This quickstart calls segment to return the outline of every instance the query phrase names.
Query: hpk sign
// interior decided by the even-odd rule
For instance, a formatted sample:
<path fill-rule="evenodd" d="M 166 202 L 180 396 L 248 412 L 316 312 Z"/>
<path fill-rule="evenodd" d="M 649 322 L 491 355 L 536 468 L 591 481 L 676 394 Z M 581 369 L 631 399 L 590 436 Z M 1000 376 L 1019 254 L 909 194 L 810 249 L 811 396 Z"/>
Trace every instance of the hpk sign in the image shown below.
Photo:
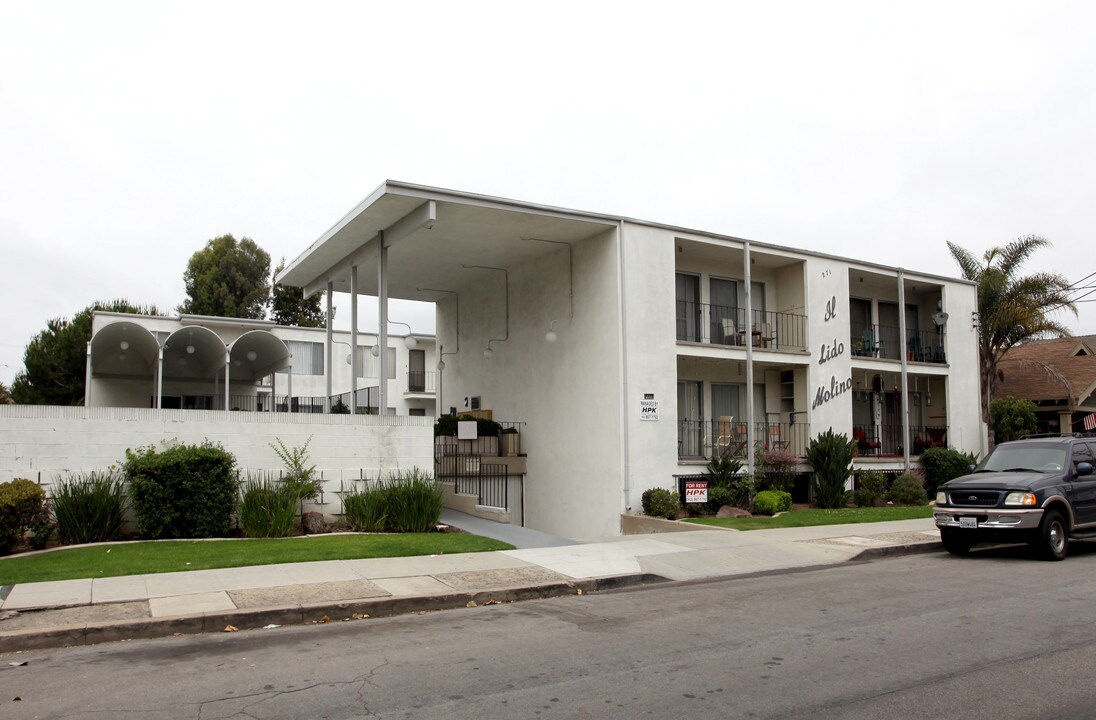
<path fill-rule="evenodd" d="M 640 401 L 640 420 L 647 421 L 658 421 L 658 401 L 651 399 L 645 399 Z"/>

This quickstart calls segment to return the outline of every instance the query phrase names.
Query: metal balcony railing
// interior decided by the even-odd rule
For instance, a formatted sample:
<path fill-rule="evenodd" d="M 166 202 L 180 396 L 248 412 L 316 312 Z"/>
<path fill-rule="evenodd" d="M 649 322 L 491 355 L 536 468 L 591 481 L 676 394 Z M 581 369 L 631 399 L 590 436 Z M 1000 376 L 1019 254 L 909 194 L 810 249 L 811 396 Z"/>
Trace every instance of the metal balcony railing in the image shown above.
<path fill-rule="evenodd" d="M 745 346 L 747 329 L 745 308 L 705 304 L 678 300 L 676 304 L 677 340 L 729 346 Z M 756 348 L 777 350 L 807 351 L 807 316 L 788 313 L 754 310 L 751 336 L 750 340 Z"/>
<path fill-rule="evenodd" d="M 678 422 L 678 459 L 709 459 L 714 456 L 728 456 L 745 461 L 749 448 L 748 423 L 720 420 L 683 420 Z M 770 423 L 755 423 L 755 441 L 758 452 L 770 449 L 786 451 L 798 457 L 804 457 L 809 437 L 809 423 L 774 422 Z"/>
<path fill-rule="evenodd" d="M 432 371 L 409 371 L 407 374 L 407 381 L 406 392 L 413 393 L 434 393 L 436 390 L 436 372 Z"/>
<path fill-rule="evenodd" d="M 851 328 L 850 343 L 852 355 L 894 360 L 899 360 L 901 349 L 901 333 L 899 328 L 885 325 L 864 325 L 854 323 Z M 914 331 L 907 333 L 906 358 L 908 362 L 946 363 L 946 357 L 942 343 L 943 336 L 935 331 Z"/>

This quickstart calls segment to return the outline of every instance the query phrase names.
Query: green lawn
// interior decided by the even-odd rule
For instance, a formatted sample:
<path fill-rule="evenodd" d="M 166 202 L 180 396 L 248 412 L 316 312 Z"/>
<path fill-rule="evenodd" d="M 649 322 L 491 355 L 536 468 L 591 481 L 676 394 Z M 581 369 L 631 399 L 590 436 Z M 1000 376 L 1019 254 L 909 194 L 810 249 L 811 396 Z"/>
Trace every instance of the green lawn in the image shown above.
<path fill-rule="evenodd" d="M 19 583 L 97 577 L 105 577 L 310 561 L 411 556 L 514 549 L 509 544 L 476 535 L 461 533 L 407 533 L 403 534 L 374 534 L 330 535 L 272 539 L 194 541 L 188 540 L 127 543 L 67 548 L 37 555 L 0 558 L 0 586 Z"/>
<path fill-rule="evenodd" d="M 764 529 L 875 522 L 924 518 L 932 517 L 932 506 L 896 506 L 890 507 L 843 508 L 830 510 L 816 509 L 799 509 L 784 513 L 776 517 L 758 516 L 750 518 L 689 518 L 685 522 L 729 528 L 746 531 Z"/>

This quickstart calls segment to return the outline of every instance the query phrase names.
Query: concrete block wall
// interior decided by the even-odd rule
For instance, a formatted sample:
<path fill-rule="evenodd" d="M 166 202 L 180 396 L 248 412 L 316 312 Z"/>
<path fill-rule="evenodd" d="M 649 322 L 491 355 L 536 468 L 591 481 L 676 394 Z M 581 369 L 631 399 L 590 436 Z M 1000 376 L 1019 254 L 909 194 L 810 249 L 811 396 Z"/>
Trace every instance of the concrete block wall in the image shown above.
<path fill-rule="evenodd" d="M 126 450 L 155 445 L 159 450 L 172 443 L 198 444 L 206 440 L 218 443 L 234 455 L 242 476 L 249 471 L 279 472 L 284 466 L 271 446 L 280 439 L 288 448 L 301 447 L 307 442 L 310 461 L 322 475 L 325 504 L 317 508 L 328 514 L 341 513 L 337 492 L 357 485 L 360 478 L 374 479 L 392 472 L 416 468 L 433 475 L 433 418 L 404 416 L 367 416 L 207 411 L 0 405 L 0 483 L 20 476 L 48 485 L 75 472 L 101 470 L 123 464 Z"/>

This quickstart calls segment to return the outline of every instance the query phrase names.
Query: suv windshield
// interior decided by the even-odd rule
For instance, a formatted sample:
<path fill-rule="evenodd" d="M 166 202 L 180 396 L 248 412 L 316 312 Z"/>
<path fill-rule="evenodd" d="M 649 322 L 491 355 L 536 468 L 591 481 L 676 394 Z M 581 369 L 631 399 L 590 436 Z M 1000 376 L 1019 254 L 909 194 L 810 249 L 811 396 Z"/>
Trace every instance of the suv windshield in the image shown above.
<path fill-rule="evenodd" d="M 1066 447 L 1060 444 L 1046 445 L 1025 443 L 1016 445 L 1008 444 L 997 446 L 977 468 L 975 472 L 1008 471 L 1017 470 L 1048 472 L 1057 472 L 1062 470 L 1067 460 Z"/>

